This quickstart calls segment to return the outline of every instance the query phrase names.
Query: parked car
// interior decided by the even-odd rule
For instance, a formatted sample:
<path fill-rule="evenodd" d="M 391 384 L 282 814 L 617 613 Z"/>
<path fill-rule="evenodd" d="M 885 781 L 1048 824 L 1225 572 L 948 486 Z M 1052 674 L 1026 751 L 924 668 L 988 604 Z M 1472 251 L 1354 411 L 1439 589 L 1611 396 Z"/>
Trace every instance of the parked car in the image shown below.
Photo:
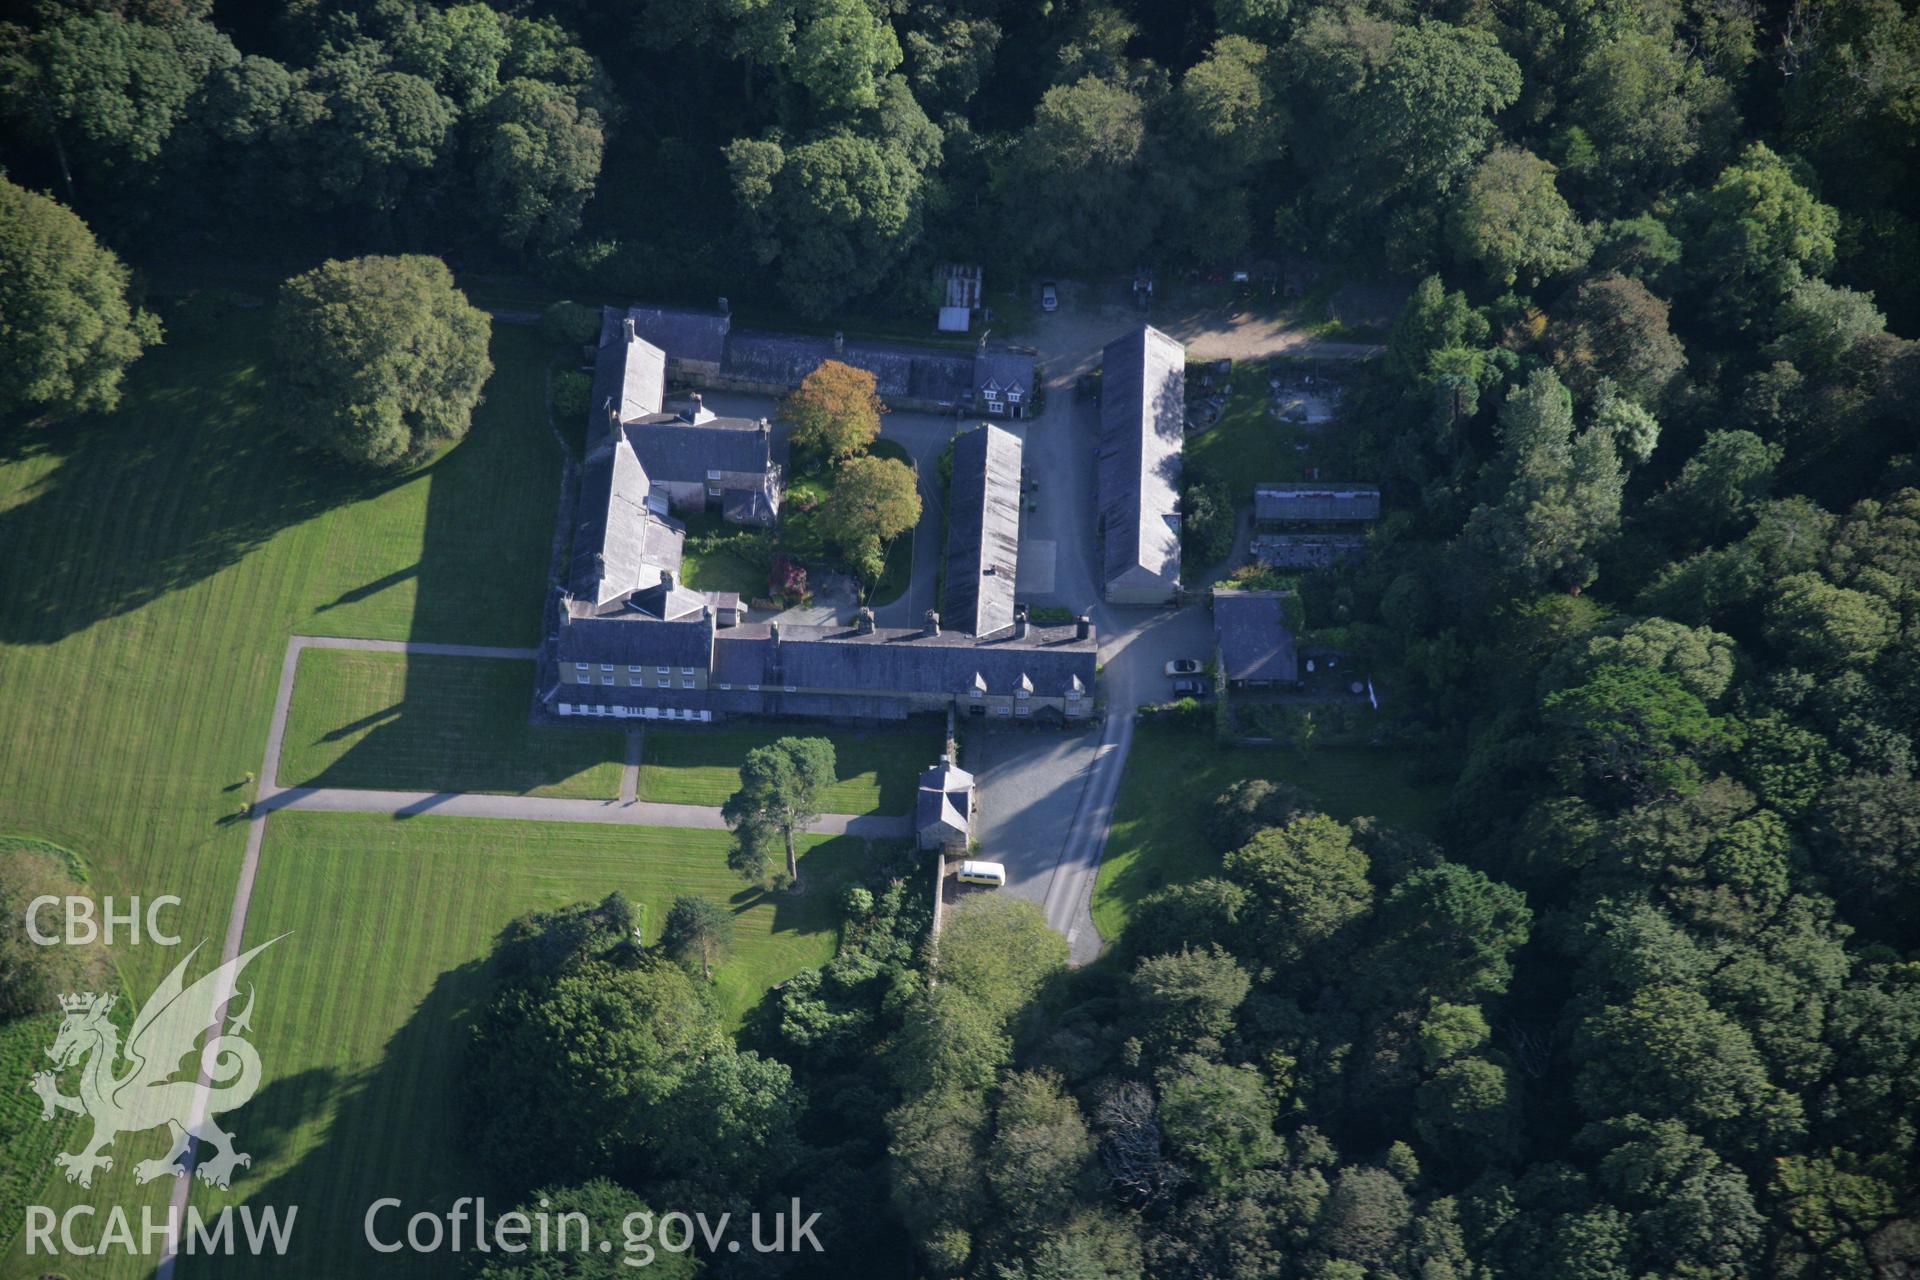
<path fill-rule="evenodd" d="M 1058 293 L 1056 283 L 1050 280 L 1042 283 L 1041 288 L 1041 307 L 1044 312 L 1055 312 L 1058 307 Z"/>
<path fill-rule="evenodd" d="M 1202 664 L 1199 660 L 1190 658 L 1181 658 L 1168 661 L 1165 665 L 1165 674 L 1170 677 L 1192 676 L 1198 674 L 1202 669 Z"/>
<path fill-rule="evenodd" d="M 1209 682 L 1194 678 L 1182 678 L 1174 680 L 1172 688 L 1175 695 L 1181 697 L 1204 698 L 1211 695 L 1212 689 Z"/>
<path fill-rule="evenodd" d="M 968 860 L 962 862 L 956 878 L 963 883 L 984 885 L 995 888 L 1004 886 L 1007 878 L 1004 865 L 996 862 Z"/>

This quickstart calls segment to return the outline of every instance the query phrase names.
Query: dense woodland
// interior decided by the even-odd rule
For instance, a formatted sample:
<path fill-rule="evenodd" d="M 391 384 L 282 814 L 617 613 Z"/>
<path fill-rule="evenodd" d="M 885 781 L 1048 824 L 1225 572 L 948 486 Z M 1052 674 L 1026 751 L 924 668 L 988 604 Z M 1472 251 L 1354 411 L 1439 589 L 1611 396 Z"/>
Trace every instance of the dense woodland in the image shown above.
<path fill-rule="evenodd" d="M 755 298 L 814 319 L 924 303 L 931 263 L 976 259 L 1007 278 L 1303 255 L 1334 271 L 1421 281 L 1343 408 L 1355 476 L 1380 479 L 1391 511 L 1361 568 L 1301 582 L 1308 625 L 1341 631 L 1387 692 L 1394 734 L 1464 760 L 1441 840 L 1326 817 L 1284 784 L 1245 783 L 1215 805 L 1219 874 L 1152 897 L 1100 965 L 1069 973 L 1063 943 L 1017 902 L 974 902 L 930 950 L 909 857 L 849 895 L 841 956 L 770 995 L 736 1048 L 702 992 L 716 925 L 640 951 L 620 900 L 525 921 L 500 943 L 500 990 L 476 1029 L 473 1089 L 542 1101 L 478 1123 L 473 1148 L 511 1194 L 567 1196 L 594 1207 L 808 1204 L 833 1252 L 811 1271 L 1065 1280 L 1137 1276 L 1296 1280 L 1920 1275 L 1920 353 L 1904 336 L 1920 329 L 1920 16 L 1893 0 L 1515 0 L 1502 4 L 936 0 L 655 0 L 487 4 L 105 0 L 26 5 L 0 36 L 6 332 L 0 410 L 109 406 L 119 368 L 158 333 L 113 255 L 146 267 L 207 255 L 284 267 L 359 253 L 417 253 L 605 295 Z M 777 1274 L 776 1259 L 719 1257 L 712 1274 Z M 539 1275 L 621 1274 L 588 1257 Z"/>

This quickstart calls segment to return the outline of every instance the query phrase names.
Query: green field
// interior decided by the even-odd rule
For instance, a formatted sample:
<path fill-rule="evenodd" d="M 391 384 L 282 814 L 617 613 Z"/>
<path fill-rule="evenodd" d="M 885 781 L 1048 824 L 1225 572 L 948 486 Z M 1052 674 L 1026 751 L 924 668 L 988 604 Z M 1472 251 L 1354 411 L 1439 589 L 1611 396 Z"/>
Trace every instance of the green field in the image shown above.
<path fill-rule="evenodd" d="M 583 726 L 530 724 L 528 718 L 533 692 L 533 664 L 529 661 L 313 648 L 302 652 L 277 780 L 281 786 L 321 786 L 422 791 L 461 791 L 613 799 L 619 794 L 624 742 L 621 732 Z"/>
<path fill-rule="evenodd" d="M 1399 827 L 1433 833 L 1448 785 L 1416 780 L 1412 775 L 1419 761 L 1408 753 L 1368 748 L 1319 748 L 1305 755 L 1287 748 L 1229 748 L 1216 745 L 1209 731 L 1143 721 L 1136 729 L 1092 899 L 1092 916 L 1103 938 L 1118 938 L 1135 903 L 1162 887 L 1213 873 L 1221 861 L 1204 838 L 1205 819 L 1214 798 L 1240 779 L 1263 778 L 1288 782 L 1308 790 L 1326 812 L 1343 819 L 1367 815 Z"/>
<path fill-rule="evenodd" d="M 747 751 L 785 736 L 825 736 L 834 743 L 838 781 L 825 797 L 823 812 L 847 814 L 903 814 L 912 808 L 918 775 L 937 761 L 943 748 L 939 728 L 865 731 L 828 730 L 818 725 L 757 725 L 714 730 L 645 729 L 638 798 L 658 802 L 720 806 L 740 785 L 738 768 Z"/>
<path fill-rule="evenodd" d="M 230 1198 L 300 1207 L 299 1251 L 284 1261 L 207 1267 L 211 1273 L 338 1277 L 369 1268 L 382 1275 L 447 1275 L 448 1257 L 375 1257 L 358 1243 L 365 1204 L 381 1194 L 444 1207 L 458 1195 L 486 1192 L 486 1182 L 459 1158 L 463 1099 L 459 1085 L 469 1023 L 490 989 L 485 958 L 498 931 L 515 916 L 621 891 L 644 908 L 644 930 L 651 941 L 675 895 L 693 892 L 728 904 L 737 915 L 731 955 L 716 973 L 714 993 L 725 1016 L 735 1023 L 773 982 L 830 958 L 836 943 L 842 884 L 866 865 L 866 844 L 851 838 L 808 838 L 802 860 L 808 890 L 798 897 L 748 887 L 724 865 L 728 833 L 578 824 L 290 812 L 272 818 L 247 928 L 247 946 L 287 934 L 246 971 L 259 992 L 254 1024 L 269 1083 L 232 1123 L 255 1162 Z M 229 1198 L 196 1186 L 203 1211 Z"/>
<path fill-rule="evenodd" d="M 543 418 L 547 347 L 529 330 L 500 326 L 492 342 L 496 370 L 468 438 L 415 470 L 373 477 L 352 473 L 306 450 L 299 423 L 278 412 L 266 383 L 265 314 L 241 310 L 151 352 L 131 373 L 118 411 L 50 426 L 0 426 L 0 542 L 8 557 L 0 585 L 0 826 L 54 841 L 84 857 L 91 891 L 103 896 L 178 894 L 180 930 L 189 942 L 222 936 L 247 833 L 236 815 L 261 756 L 285 644 L 296 633 L 528 646 L 536 642 L 562 459 Z M 7 1183 L 0 1193 L 42 1195 L 41 1203 L 165 1204 L 166 1188 L 134 1189 L 123 1164 L 88 1194 L 54 1179 L 48 1190 Z M 129 989 L 146 992 L 175 959 L 165 947 L 116 947 L 115 960 Z M 144 1275 L 134 1260 L 94 1261 L 86 1276 Z M 17 1199 L 0 1205 L 0 1237 L 11 1237 L 21 1221 Z M 15 1254 L 0 1274 L 46 1272 Z"/>

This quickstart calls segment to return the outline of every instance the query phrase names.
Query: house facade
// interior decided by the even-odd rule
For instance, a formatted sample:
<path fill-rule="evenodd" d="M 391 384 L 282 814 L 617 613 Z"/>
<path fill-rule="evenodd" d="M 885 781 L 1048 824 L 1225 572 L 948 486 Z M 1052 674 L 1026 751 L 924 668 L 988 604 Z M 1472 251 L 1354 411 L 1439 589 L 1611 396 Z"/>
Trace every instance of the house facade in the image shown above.
<path fill-rule="evenodd" d="M 1179 499 L 1185 418 L 1185 346 L 1148 325 L 1104 348 L 1100 396 L 1100 438 L 1097 465 L 1105 598 L 1112 604 L 1165 605 L 1176 600 L 1180 587 L 1180 530 Z"/>

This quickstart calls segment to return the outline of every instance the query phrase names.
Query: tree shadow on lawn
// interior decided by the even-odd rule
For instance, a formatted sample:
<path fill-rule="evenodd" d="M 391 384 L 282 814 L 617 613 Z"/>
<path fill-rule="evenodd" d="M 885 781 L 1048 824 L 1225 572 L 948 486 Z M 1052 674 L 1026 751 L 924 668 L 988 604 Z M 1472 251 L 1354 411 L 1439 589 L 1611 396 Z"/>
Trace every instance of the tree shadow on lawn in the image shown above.
<path fill-rule="evenodd" d="M 259 366 L 265 359 L 265 343 L 241 341 L 216 353 L 202 347 L 155 351 L 135 369 L 121 410 L 45 426 L 15 425 L 0 432 L 0 461 L 57 456 L 58 464 L 25 501 L 0 512 L 0 545 L 8 548 L 7 574 L 0 586 L 0 643 L 51 644 L 105 619 L 125 614 L 231 566 L 281 532 L 337 506 L 365 499 L 418 477 L 418 471 L 381 475 L 362 474 L 304 448 L 297 425 L 271 415 Z"/>
<path fill-rule="evenodd" d="M 308 1082 L 270 1099 L 266 1089 L 248 1108 L 242 1138 L 252 1142 L 256 1124 L 265 1123 L 284 1135 L 331 1100 L 336 1107 L 322 1137 L 270 1180 L 257 1184 L 242 1173 L 233 1186 L 255 1205 L 299 1209 L 287 1256 L 195 1258 L 194 1269 L 220 1276 L 340 1277 L 371 1269 L 383 1274 L 446 1274 L 445 1255 L 379 1255 L 365 1243 L 364 1218 L 375 1199 L 398 1196 L 404 1203 L 378 1220 L 383 1240 L 403 1238 L 407 1218 L 423 1209 L 443 1214 L 459 1196 L 489 1194 L 489 1181 L 466 1161 L 462 1107 L 515 1106 L 515 1099 L 476 1099 L 461 1091 L 469 1022 L 492 988 L 488 962 L 475 959 L 440 974 L 405 1022 L 387 1038 L 377 1065 L 349 1076 L 329 1067 L 302 1073 L 287 1083 Z M 492 1196 L 491 1213 L 505 1212 L 511 1205 Z"/>

